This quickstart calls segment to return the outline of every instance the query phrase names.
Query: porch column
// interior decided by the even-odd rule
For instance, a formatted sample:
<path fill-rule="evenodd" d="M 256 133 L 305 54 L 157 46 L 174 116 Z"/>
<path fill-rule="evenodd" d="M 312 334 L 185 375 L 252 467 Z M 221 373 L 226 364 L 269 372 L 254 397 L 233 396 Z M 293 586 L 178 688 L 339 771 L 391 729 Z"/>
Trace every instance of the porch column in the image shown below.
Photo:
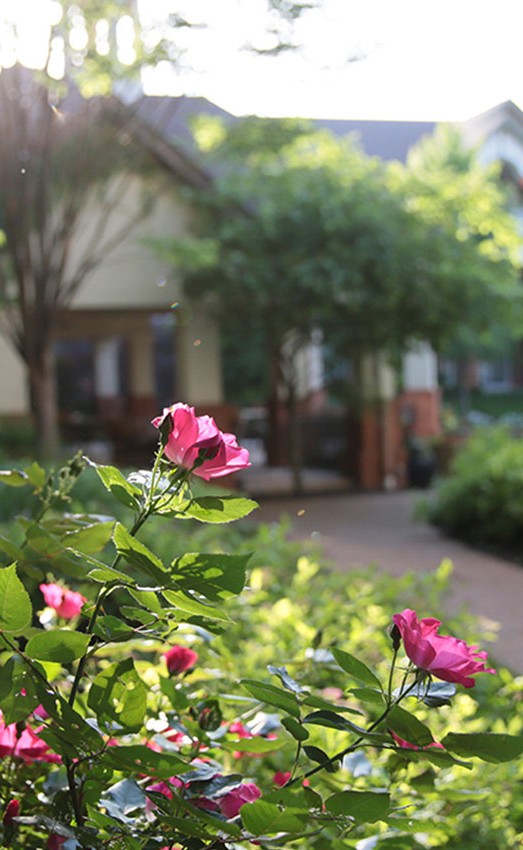
<path fill-rule="evenodd" d="M 139 417 L 150 418 L 160 412 L 157 408 L 155 384 L 154 359 L 154 342 L 152 330 L 148 324 L 144 323 L 142 327 L 133 331 L 126 341 L 128 349 L 129 367 L 128 373 L 129 377 L 129 408 L 131 413 Z"/>
<path fill-rule="evenodd" d="M 180 401 L 199 406 L 220 406 L 223 402 L 223 387 L 219 330 L 217 322 L 200 310 L 188 317 L 186 321 L 181 321 L 177 327 L 177 350 L 179 367 L 178 378 Z"/>
<path fill-rule="evenodd" d="M 382 356 L 374 355 L 364 359 L 361 366 L 360 381 L 362 400 L 362 407 L 359 424 L 357 473 L 359 486 L 363 490 L 394 489 L 402 484 L 401 429 L 395 401 L 396 393 L 396 373 Z"/>
<path fill-rule="evenodd" d="M 0 332 L 0 418 L 11 417 L 15 419 L 29 417 L 30 411 L 29 398 L 25 368 L 22 360 L 4 335 Z"/>
<path fill-rule="evenodd" d="M 441 396 L 438 381 L 437 356 L 428 343 L 419 343 L 405 355 L 403 363 L 403 380 L 404 390 L 401 395 L 400 400 L 403 413 L 403 419 L 410 435 L 422 437 L 436 436 L 441 433 L 440 410 Z"/>
<path fill-rule="evenodd" d="M 107 337 L 96 341 L 94 353 L 94 374 L 96 405 L 99 414 L 105 419 L 115 418 L 122 413 L 122 397 L 120 383 L 119 365 L 120 337 Z"/>

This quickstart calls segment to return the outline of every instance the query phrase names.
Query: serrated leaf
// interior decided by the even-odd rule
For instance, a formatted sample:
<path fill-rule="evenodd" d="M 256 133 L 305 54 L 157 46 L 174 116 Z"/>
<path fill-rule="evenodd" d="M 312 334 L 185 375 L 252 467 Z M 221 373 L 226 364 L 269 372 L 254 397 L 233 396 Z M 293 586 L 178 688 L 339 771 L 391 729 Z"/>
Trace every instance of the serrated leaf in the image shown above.
<path fill-rule="evenodd" d="M 82 657 L 85 653 L 90 641 L 90 635 L 79 632 L 63 629 L 55 629 L 48 631 L 42 631 L 30 638 L 25 651 L 29 658 L 45 661 L 57 662 L 63 664 L 67 664 Z"/>
<path fill-rule="evenodd" d="M 129 565 L 141 572 L 154 579 L 157 583 L 161 584 L 167 580 L 167 574 L 163 565 L 160 559 L 142 543 L 132 536 L 126 528 L 117 522 L 113 534 L 113 541 L 119 555 L 126 560 Z"/>
<path fill-rule="evenodd" d="M 135 669 L 133 660 L 129 658 L 121 662 L 113 664 L 101 671 L 95 678 L 91 686 L 88 697 L 88 705 L 96 714 L 100 724 L 116 724 L 128 731 L 140 731 L 147 706 L 147 687 L 141 679 Z"/>
<path fill-rule="evenodd" d="M 134 510 L 139 508 L 139 501 L 141 494 L 140 489 L 128 481 L 116 467 L 98 464 L 88 459 L 89 465 L 95 469 L 107 490 L 111 492 L 120 503 Z"/>
<path fill-rule="evenodd" d="M 457 689 L 453 683 L 443 682 L 431 682 L 428 686 L 424 683 L 420 683 L 408 694 L 421 700 L 429 707 L 438 707 L 451 704 L 451 699 L 455 696 Z"/>
<path fill-rule="evenodd" d="M 399 706 L 394 706 L 389 713 L 387 717 L 387 726 L 390 728 L 402 739 L 413 745 L 420 747 L 425 747 L 434 742 L 432 734 L 427 726 L 420 721 L 414 716 Z"/>
<path fill-rule="evenodd" d="M 134 630 L 119 618 L 112 615 L 106 615 L 98 618 L 94 627 L 94 634 L 102 640 L 106 642 L 116 642 L 126 640 L 133 636 Z"/>
<path fill-rule="evenodd" d="M 302 832 L 307 815 L 306 811 L 296 814 L 286 810 L 282 810 L 274 804 L 259 799 L 251 803 L 247 803 L 241 807 L 240 812 L 243 825 L 247 830 L 255 835 L 268 835 L 281 832 L 288 832 L 293 833 Z"/>
<path fill-rule="evenodd" d="M 103 550 L 111 538 L 114 525 L 114 521 L 107 521 L 94 523 L 77 530 L 66 533 L 63 538 L 64 545 L 85 554 L 94 554 Z"/>
<path fill-rule="evenodd" d="M 30 598 L 24 586 L 18 577 L 16 571 L 16 564 L 11 565 L 0 569 L 0 630 L 14 635 L 23 633 L 32 622 L 32 607 Z"/>
<path fill-rule="evenodd" d="M 523 735 L 513 735 L 494 733 L 450 733 L 441 741 L 444 747 L 459 756 L 480 758 L 484 761 L 495 764 L 506 762 L 518 757 L 523 753 Z"/>
<path fill-rule="evenodd" d="M 336 815 L 344 815 L 352 818 L 358 823 L 373 823 L 377 821 L 386 819 L 390 808 L 390 799 L 389 794 L 366 791 L 345 791 L 334 794 L 325 801 L 326 809 Z"/>
<path fill-rule="evenodd" d="M 187 553 L 173 562 L 171 576 L 177 586 L 183 590 L 200 594 L 211 601 L 219 601 L 230 596 L 239 594 L 244 587 L 246 567 L 251 555 L 229 555 L 197 553 Z"/>
<path fill-rule="evenodd" d="M 294 717 L 300 718 L 300 708 L 297 699 L 293 694 L 289 692 L 266 683 L 262 683 L 254 680 L 241 680 L 241 684 L 253 697 L 262 702 L 280 709 Z"/>
<path fill-rule="evenodd" d="M 205 496 L 194 498 L 180 505 L 175 511 L 175 515 L 189 519 L 194 519 L 201 522 L 216 523 L 228 523 L 243 518 L 259 506 L 255 501 L 231 494 L 229 495 L 221 495 Z"/>
<path fill-rule="evenodd" d="M 100 760 L 101 763 L 109 766 L 116 770 L 126 773 L 146 774 L 157 779 L 167 779 L 175 775 L 181 774 L 191 770 L 191 766 L 172 752 L 157 752 L 144 745 L 135 745 L 112 747 L 107 748 Z"/>
<path fill-rule="evenodd" d="M 6 663 L 0 668 L 0 706 L 3 716 L 3 722 L 7 725 L 24 720 L 36 708 L 40 701 L 34 684 L 34 675 L 20 657 L 15 655 L 8 659 Z"/>
<path fill-rule="evenodd" d="M 350 654 L 337 648 L 333 648 L 332 653 L 340 667 L 351 676 L 361 682 L 372 687 L 382 688 L 380 682 L 376 675 L 361 661 Z"/>
<path fill-rule="evenodd" d="M 46 470 L 35 461 L 30 464 L 29 466 L 25 467 L 24 472 L 27 477 L 33 486 L 40 489 L 44 486 L 47 476 Z"/>
<path fill-rule="evenodd" d="M 215 607 L 206 602 L 199 601 L 187 593 L 168 590 L 163 592 L 163 596 L 170 605 L 186 614 L 207 617 L 211 619 L 227 621 L 231 622 L 231 619 L 226 612 Z"/>
<path fill-rule="evenodd" d="M 11 541 L 7 539 L 0 535 L 0 552 L 4 552 L 12 561 L 22 561 L 24 558 L 24 554 L 21 548 L 16 545 Z"/>
<path fill-rule="evenodd" d="M 119 782 L 110 788 L 102 795 L 101 800 L 102 805 L 112 817 L 125 823 L 131 822 L 132 820 L 129 815 L 137 810 L 145 809 L 146 799 L 145 793 L 135 781 L 131 779 L 124 779 Z"/>

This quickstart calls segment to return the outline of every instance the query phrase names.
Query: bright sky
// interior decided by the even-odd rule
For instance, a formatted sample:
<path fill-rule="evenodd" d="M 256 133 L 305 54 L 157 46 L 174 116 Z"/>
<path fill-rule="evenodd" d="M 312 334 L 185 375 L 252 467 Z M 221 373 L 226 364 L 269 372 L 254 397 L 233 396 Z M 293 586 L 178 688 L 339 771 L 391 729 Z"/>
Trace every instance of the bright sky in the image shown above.
<path fill-rule="evenodd" d="M 173 83 L 176 93 L 201 94 L 235 113 L 341 118 L 447 120 L 464 119 L 510 98 L 523 108 L 523 0 L 324 0 L 322 10 L 308 13 L 296 32 L 304 47 L 300 53 L 273 59 L 252 57 L 239 49 L 261 3 L 256 0 L 188 0 L 191 16 L 214 21 L 214 29 L 199 34 L 198 72 L 184 75 Z M 364 56 L 360 61 L 347 63 L 347 57 L 357 54 Z M 145 0 L 148 6 L 165 0 Z"/>
<path fill-rule="evenodd" d="M 275 58 L 258 58 L 241 49 L 247 40 L 259 39 L 265 13 L 265 0 L 149 0 L 137 0 L 148 14 L 174 7 L 194 21 L 203 21 L 209 26 L 187 33 L 187 60 L 192 70 L 157 73 L 155 80 L 147 79 L 148 92 L 202 95 L 234 113 L 343 118 L 434 120 L 464 119 L 510 98 L 523 108 L 523 0 L 323 0 L 322 8 L 308 13 L 299 24 L 295 36 L 303 46 L 300 51 Z M 36 53 L 37 35 L 42 33 L 43 10 L 57 5 L 50 0 L 0 0 L 0 12 L 16 8 L 25 24 L 25 61 Z M 363 57 L 358 61 L 347 61 L 356 55 Z"/>

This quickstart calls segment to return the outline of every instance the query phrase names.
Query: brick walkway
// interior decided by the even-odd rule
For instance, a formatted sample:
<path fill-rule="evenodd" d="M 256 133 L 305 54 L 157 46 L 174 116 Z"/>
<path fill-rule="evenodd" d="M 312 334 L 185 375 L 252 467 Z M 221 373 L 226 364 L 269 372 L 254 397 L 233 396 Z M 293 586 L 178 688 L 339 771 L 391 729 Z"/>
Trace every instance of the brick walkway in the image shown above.
<path fill-rule="evenodd" d="M 498 630 L 498 640 L 489 649 L 493 656 L 519 674 L 523 674 L 523 569 L 501 559 L 478 552 L 445 537 L 429 525 L 412 519 L 413 509 L 421 494 L 412 491 L 390 493 L 308 496 L 298 499 L 280 497 L 262 499 L 257 518 L 263 521 L 273 521 L 285 514 L 291 518 L 294 536 L 307 538 L 312 534 L 322 543 L 325 553 L 342 569 L 376 562 L 381 569 L 397 577 L 407 571 L 433 572 L 443 558 L 450 558 L 454 565 L 448 604 L 449 610 L 456 612 L 464 608 L 478 617 L 482 628 Z M 478 633 L 478 641 L 485 647 L 485 641 Z"/>

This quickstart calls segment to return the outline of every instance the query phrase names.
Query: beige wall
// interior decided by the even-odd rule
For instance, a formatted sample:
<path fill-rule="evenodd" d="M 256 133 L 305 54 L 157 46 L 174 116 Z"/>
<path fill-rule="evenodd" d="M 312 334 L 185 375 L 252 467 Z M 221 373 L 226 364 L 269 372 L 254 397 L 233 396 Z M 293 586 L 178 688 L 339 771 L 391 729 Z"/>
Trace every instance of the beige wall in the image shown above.
<path fill-rule="evenodd" d="M 169 175 L 162 173 L 161 182 L 151 183 L 147 190 L 154 203 L 146 219 L 133 228 L 128 227 L 135 210 L 140 208 L 142 188 L 136 179 L 127 179 L 124 192 L 118 191 L 121 210 L 102 220 L 96 207 L 92 206 L 85 214 L 70 262 L 70 268 L 75 268 L 89 250 L 97 250 L 123 228 L 127 231 L 125 238 L 84 281 L 73 301 L 74 315 L 64 317 L 61 330 L 63 336 L 87 335 L 101 337 L 117 334 L 128 335 L 147 333 L 148 313 L 169 310 L 174 302 L 181 302 L 176 314 L 181 317 L 176 332 L 178 363 L 178 384 L 181 388 L 180 400 L 194 404 L 220 403 L 223 399 L 219 339 L 217 328 L 211 319 L 194 314 L 192 308 L 181 299 L 179 282 L 169 264 L 157 258 L 146 239 L 185 235 L 189 228 L 188 206 L 181 198 Z M 20 415 L 29 411 L 23 364 L 0 335 L 0 415 Z M 132 366 L 133 377 L 142 389 L 151 383 L 151 361 L 134 346 Z"/>
<path fill-rule="evenodd" d="M 107 216 L 100 213 L 100 207 L 94 203 L 88 209 L 78 230 L 79 234 L 69 265 L 70 270 L 76 268 L 83 258 L 103 248 L 122 231 L 126 232 L 125 238 L 107 254 L 102 264 L 87 276 L 74 299 L 73 306 L 78 309 L 118 308 L 116 307 L 167 309 L 172 302 L 179 299 L 179 284 L 174 273 L 167 263 L 159 259 L 147 243 L 148 239 L 184 235 L 188 229 L 187 207 L 179 198 L 178 191 L 169 178 L 164 178 L 163 184 L 150 181 L 146 188 L 137 179 L 123 178 L 123 183 L 113 184 L 113 190 L 119 201 L 119 209 Z M 145 219 L 136 222 L 137 211 L 143 210 L 143 192 L 153 207 Z"/>
<path fill-rule="evenodd" d="M 26 416 L 29 411 L 28 397 L 26 387 L 24 366 L 22 360 L 14 350 L 5 335 L 0 330 L 0 415 L 11 416 Z"/>

